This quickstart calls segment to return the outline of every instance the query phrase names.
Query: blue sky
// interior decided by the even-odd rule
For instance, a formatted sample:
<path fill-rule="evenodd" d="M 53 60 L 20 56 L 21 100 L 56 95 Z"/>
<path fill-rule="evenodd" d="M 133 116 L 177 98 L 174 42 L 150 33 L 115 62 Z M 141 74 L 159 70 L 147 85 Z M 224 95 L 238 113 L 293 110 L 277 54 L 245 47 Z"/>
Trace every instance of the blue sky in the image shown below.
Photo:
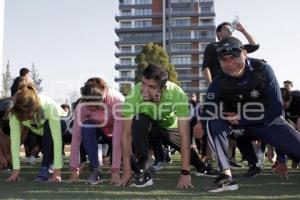
<path fill-rule="evenodd" d="M 4 64 L 9 58 L 12 75 L 17 76 L 20 67 L 29 66 L 34 63 L 43 81 L 44 92 L 61 101 L 73 92 L 78 90 L 86 79 L 91 76 L 99 76 L 104 78 L 110 86 L 117 88 L 113 78 L 119 74 L 113 69 L 117 60 L 114 56 L 116 49 L 114 43 L 117 39 L 114 30 L 117 25 L 114 18 L 118 11 L 118 0 L 113 0 L 5 0 L 5 9 L 4 50 Z M 299 25 L 300 13 L 300 3 L 296 0 L 279 1 L 269 0 L 254 0 L 250 1 L 230 0 L 215 0 L 216 24 L 226 21 L 232 21 L 235 15 L 239 16 L 241 22 L 260 44 L 260 49 L 249 56 L 264 58 L 272 65 L 280 83 L 286 79 L 292 80 L 296 88 L 300 89 L 300 68 L 298 58 L 300 43 L 300 29 Z M 245 42 L 245 38 L 235 31 L 234 35 Z"/>

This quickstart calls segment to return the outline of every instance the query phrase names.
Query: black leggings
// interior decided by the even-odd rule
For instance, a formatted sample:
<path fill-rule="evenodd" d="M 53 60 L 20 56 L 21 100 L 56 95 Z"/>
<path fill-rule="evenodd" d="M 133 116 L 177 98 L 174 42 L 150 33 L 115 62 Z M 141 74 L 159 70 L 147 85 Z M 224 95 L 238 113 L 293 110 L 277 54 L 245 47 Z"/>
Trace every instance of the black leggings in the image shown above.
<path fill-rule="evenodd" d="M 167 129 L 159 127 L 157 123 L 153 120 L 147 116 L 143 114 L 139 114 L 133 118 L 132 129 L 132 144 L 135 151 L 136 158 L 139 160 L 137 164 L 139 169 L 144 169 L 146 163 L 148 159 L 148 152 L 149 148 L 152 148 L 157 159 L 161 159 L 163 155 L 162 150 L 162 144 L 168 144 L 175 149 L 180 152 L 180 137 L 178 129 Z M 194 148 L 191 148 L 191 159 L 190 163 L 198 169 L 202 168 L 206 165 L 200 160 L 198 155 Z"/>

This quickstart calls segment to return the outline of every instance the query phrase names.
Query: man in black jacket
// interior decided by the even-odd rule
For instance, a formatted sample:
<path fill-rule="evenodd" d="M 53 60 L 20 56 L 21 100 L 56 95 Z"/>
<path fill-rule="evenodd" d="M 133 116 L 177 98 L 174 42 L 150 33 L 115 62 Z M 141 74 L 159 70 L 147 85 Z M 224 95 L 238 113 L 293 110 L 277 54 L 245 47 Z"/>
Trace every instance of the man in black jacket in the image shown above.
<path fill-rule="evenodd" d="M 30 70 L 26 68 L 21 68 L 19 72 L 19 76 L 15 78 L 13 83 L 11 87 L 11 96 L 13 96 L 18 90 L 20 83 L 21 76 L 22 77 L 29 77 Z"/>

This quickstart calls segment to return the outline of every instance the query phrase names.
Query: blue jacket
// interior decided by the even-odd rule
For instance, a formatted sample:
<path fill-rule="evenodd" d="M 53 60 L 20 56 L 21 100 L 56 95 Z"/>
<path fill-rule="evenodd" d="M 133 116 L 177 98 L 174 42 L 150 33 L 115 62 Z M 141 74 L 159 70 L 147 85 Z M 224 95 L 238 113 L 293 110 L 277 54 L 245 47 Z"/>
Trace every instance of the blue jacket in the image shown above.
<path fill-rule="evenodd" d="M 264 116 L 260 119 L 254 120 L 247 120 L 242 114 L 239 123 L 240 126 L 254 125 L 263 124 L 267 124 L 271 122 L 276 118 L 284 114 L 283 110 L 281 93 L 279 85 L 274 73 L 270 65 L 264 62 L 262 68 L 263 73 L 265 77 L 265 86 L 266 100 L 264 106 L 264 112 L 250 113 L 251 117 L 258 116 Z M 203 120 L 210 118 L 220 118 L 220 102 L 222 102 L 221 96 L 220 81 L 224 76 L 228 76 L 223 73 L 219 73 L 217 77 L 213 81 L 208 89 L 206 99 L 204 104 L 202 116 Z M 251 76 L 252 70 L 250 70 L 252 66 L 251 65 L 251 58 L 247 58 L 245 67 L 246 67 L 245 71 L 242 77 L 238 78 L 232 77 L 228 77 L 236 80 L 235 81 L 240 85 L 246 85 L 250 79 L 247 77 Z"/>

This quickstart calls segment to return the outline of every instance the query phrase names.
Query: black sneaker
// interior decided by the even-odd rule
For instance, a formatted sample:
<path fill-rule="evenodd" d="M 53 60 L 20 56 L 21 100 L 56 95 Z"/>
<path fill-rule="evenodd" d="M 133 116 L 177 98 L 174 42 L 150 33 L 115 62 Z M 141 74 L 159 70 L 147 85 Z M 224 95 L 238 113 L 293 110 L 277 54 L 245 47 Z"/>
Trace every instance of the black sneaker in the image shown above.
<path fill-rule="evenodd" d="M 233 159 L 229 160 L 230 167 L 233 168 L 241 168 L 243 167 L 239 164 Z"/>
<path fill-rule="evenodd" d="M 153 185 L 153 183 L 152 179 L 150 175 L 147 171 L 140 170 L 138 174 L 137 174 L 133 183 L 131 186 L 135 187 L 140 188 Z"/>
<path fill-rule="evenodd" d="M 96 169 L 93 169 L 90 175 L 87 179 L 86 182 L 86 184 L 95 185 L 103 181 L 102 176 L 101 178 L 100 170 L 98 168 L 94 168 Z"/>
<path fill-rule="evenodd" d="M 219 174 L 217 170 L 213 169 L 212 160 L 210 159 L 206 159 L 205 162 L 205 166 L 201 168 L 198 168 L 196 172 L 195 173 L 196 176 L 200 176 L 213 177 L 217 177 Z"/>
<path fill-rule="evenodd" d="M 260 174 L 261 172 L 261 168 L 260 168 L 256 166 L 250 166 L 250 167 L 246 173 L 245 172 L 244 177 L 254 177 Z"/>
<path fill-rule="evenodd" d="M 10 164 L 6 164 L 8 165 L 2 168 L 3 171 L 7 171 L 8 172 L 13 170 L 12 164 L 8 163 Z"/>
<path fill-rule="evenodd" d="M 216 192 L 231 191 L 238 190 L 238 185 L 235 180 L 235 179 L 230 176 L 224 174 L 220 174 L 216 179 L 214 182 L 214 184 L 210 189 L 209 187 L 208 192 Z"/>
<path fill-rule="evenodd" d="M 199 176 L 212 177 L 217 177 L 219 173 L 218 172 L 218 171 L 210 167 L 206 166 L 205 167 L 197 169 L 195 173 L 195 176 L 201 177 Z"/>
<path fill-rule="evenodd" d="M 166 149 L 163 150 L 164 158 L 165 162 L 169 164 L 172 164 L 172 156 L 170 150 Z"/>

